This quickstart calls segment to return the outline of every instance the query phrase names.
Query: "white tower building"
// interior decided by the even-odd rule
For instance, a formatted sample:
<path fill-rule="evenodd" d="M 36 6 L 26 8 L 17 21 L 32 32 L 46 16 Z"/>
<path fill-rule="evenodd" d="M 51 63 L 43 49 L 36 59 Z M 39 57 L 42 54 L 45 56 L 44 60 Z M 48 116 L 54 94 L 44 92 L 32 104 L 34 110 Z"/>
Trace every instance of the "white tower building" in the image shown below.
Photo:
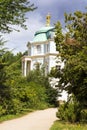
<path fill-rule="evenodd" d="M 49 73 L 52 67 L 56 65 L 56 57 L 58 53 L 56 50 L 56 46 L 54 40 L 55 31 L 54 27 L 50 26 L 50 15 L 47 15 L 46 20 L 46 26 L 41 28 L 41 29 L 36 32 L 35 31 L 34 38 L 30 43 L 29 41 L 27 45 L 28 49 L 28 56 L 24 56 L 22 59 L 22 70 L 23 76 L 27 76 L 30 70 L 33 70 L 35 68 L 35 64 L 37 63 L 41 63 L 40 64 L 45 66 L 45 72 L 48 73 Z"/>
<path fill-rule="evenodd" d="M 59 64 L 55 62 L 59 59 L 57 58 L 56 58 L 58 54 L 58 51 L 56 51 L 56 43 L 54 41 L 55 32 L 55 28 L 51 26 L 50 25 L 50 15 L 48 14 L 46 18 L 46 26 L 41 28 L 41 29 L 36 32 L 35 31 L 34 38 L 30 43 L 29 41 L 27 45 L 28 49 L 28 55 L 23 57 L 22 58 L 22 72 L 23 76 L 27 76 L 31 70 L 33 70 L 35 68 L 35 64 L 38 63 L 42 65 L 44 65 L 45 69 L 45 72 L 46 74 L 50 72 L 51 68 L 56 66 L 57 65 Z M 62 97 L 59 98 L 59 100 L 67 100 L 67 94 L 64 90 L 62 93 Z M 54 84 L 55 85 L 58 81 L 59 80 L 54 78 L 51 84 Z M 60 62 L 60 66 L 63 66 L 64 64 Z"/>

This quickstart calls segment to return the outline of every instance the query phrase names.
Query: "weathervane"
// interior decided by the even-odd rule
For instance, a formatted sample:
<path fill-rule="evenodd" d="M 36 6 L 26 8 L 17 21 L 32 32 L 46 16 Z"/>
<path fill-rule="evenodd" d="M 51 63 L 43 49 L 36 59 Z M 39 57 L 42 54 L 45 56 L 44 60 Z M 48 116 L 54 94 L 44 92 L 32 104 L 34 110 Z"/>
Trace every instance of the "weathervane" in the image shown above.
<path fill-rule="evenodd" d="M 46 26 L 50 26 L 50 20 L 51 16 L 48 12 L 48 15 L 46 17 Z"/>

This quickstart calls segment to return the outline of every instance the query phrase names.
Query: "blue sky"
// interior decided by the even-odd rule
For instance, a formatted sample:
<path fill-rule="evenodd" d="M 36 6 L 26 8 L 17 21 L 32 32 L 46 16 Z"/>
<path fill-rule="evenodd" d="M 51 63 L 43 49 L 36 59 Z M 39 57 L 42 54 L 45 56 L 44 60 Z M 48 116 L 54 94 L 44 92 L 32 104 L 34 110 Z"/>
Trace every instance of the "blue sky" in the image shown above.
<path fill-rule="evenodd" d="M 24 30 L 19 27 L 16 27 L 20 29 L 20 32 L 16 32 L 14 31 L 10 34 L 5 34 L 4 36 L 7 41 L 6 45 L 10 50 L 14 49 L 14 53 L 21 52 L 25 52 L 23 51 L 27 50 L 26 45 L 28 41 L 32 41 L 32 40 L 34 36 L 35 31 L 36 31 L 42 27 L 45 26 L 46 21 L 45 19 L 47 14 L 50 13 L 51 15 L 51 23 L 52 27 L 57 21 L 60 21 L 63 25 L 64 23 L 64 15 L 65 11 L 67 13 L 72 13 L 76 11 L 76 10 L 85 11 L 86 11 L 85 8 L 87 5 L 87 0 L 30 0 L 31 4 L 34 3 L 34 5 L 38 7 L 35 11 L 27 13 L 27 18 L 28 18 L 26 22 L 26 24 L 28 28 L 28 30 Z"/>

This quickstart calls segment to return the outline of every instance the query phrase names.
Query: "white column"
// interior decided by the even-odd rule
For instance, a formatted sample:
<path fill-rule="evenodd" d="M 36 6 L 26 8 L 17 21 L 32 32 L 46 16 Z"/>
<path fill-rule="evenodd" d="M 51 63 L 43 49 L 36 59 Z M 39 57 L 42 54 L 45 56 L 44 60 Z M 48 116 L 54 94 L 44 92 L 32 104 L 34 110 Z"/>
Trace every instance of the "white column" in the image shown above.
<path fill-rule="evenodd" d="M 24 76 L 24 61 L 22 59 L 22 76 Z"/>
<path fill-rule="evenodd" d="M 27 61 L 25 59 L 24 64 L 24 76 L 28 75 L 27 74 Z"/>

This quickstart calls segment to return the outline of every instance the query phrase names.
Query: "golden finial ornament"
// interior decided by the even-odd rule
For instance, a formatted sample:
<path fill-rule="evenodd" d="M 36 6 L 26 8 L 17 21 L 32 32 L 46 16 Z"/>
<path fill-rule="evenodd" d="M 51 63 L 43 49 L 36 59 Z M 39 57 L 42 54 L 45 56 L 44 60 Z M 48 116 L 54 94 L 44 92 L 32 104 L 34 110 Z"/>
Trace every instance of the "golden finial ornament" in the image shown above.
<path fill-rule="evenodd" d="M 48 15 L 46 17 L 46 26 L 50 26 L 50 20 L 51 16 L 48 12 Z"/>

